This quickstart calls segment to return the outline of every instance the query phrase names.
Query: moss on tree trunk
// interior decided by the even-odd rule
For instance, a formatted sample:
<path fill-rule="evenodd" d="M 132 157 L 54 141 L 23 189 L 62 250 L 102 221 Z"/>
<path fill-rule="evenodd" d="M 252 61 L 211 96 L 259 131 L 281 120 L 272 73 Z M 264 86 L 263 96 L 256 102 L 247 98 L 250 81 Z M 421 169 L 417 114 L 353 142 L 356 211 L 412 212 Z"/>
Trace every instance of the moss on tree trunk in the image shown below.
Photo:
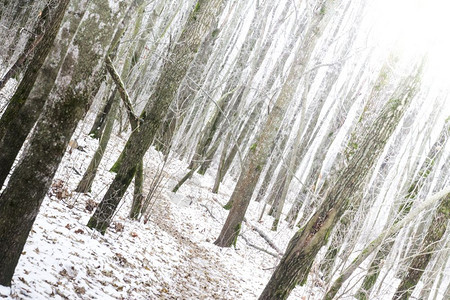
<path fill-rule="evenodd" d="M 9 286 L 17 263 L 39 209 L 78 122 L 84 115 L 89 107 L 91 100 L 98 90 L 99 84 L 102 79 L 101 72 L 106 48 L 110 43 L 113 33 L 126 6 L 123 2 L 119 4 L 117 12 L 113 15 L 107 2 L 95 0 L 91 2 L 91 11 L 95 12 L 90 17 L 84 18 L 61 67 L 61 71 L 56 81 L 54 90 L 50 93 L 48 103 L 30 139 L 29 146 L 23 158 L 18 164 L 11 176 L 9 183 L 0 197 L 0 263 L 0 284 Z"/>
<path fill-rule="evenodd" d="M 189 17 L 186 25 L 178 41 L 174 46 L 169 58 L 161 71 L 161 75 L 157 82 L 151 97 L 141 115 L 142 123 L 139 130 L 133 131 L 128 140 L 123 151 L 123 157 L 116 176 L 98 207 L 88 223 L 88 227 L 92 228 L 102 233 L 108 228 L 114 213 L 135 174 L 138 164 L 151 144 L 166 114 L 171 103 L 175 97 L 179 87 L 188 70 L 190 64 L 193 60 L 200 46 L 205 34 L 209 32 L 216 19 L 217 15 L 221 12 L 223 0 L 217 0 L 211 1 L 199 0 L 199 10 L 192 11 Z"/>

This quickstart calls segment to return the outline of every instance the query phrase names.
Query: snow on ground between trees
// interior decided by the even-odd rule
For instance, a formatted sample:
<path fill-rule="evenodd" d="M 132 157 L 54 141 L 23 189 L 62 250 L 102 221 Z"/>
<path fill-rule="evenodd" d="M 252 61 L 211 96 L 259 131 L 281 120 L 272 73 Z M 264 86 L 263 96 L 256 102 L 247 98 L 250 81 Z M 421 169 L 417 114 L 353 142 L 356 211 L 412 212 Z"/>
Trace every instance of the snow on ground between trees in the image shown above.
<path fill-rule="evenodd" d="M 93 201 L 99 202 L 114 174 L 107 171 L 117 157 L 125 140 L 118 137 L 110 146 L 102 162 L 91 193 L 81 194 L 73 192 L 96 148 L 97 142 L 83 134 L 77 133 L 78 148 L 67 152 L 44 202 L 25 246 L 16 271 L 11 289 L 4 288 L 0 289 L 0 298 L 17 299 L 189 299 L 256 299 L 262 291 L 278 261 L 273 257 L 247 245 L 243 239 L 239 238 L 236 249 L 220 248 L 212 244 L 218 235 L 228 212 L 219 205 L 227 203 L 235 183 L 228 177 L 221 188 L 222 192 L 217 195 L 210 192 L 214 178 L 208 173 L 204 176 L 196 174 L 175 195 L 169 191 L 186 170 L 186 164 L 171 158 L 163 171 L 166 177 L 161 193 L 157 193 L 148 222 L 137 222 L 127 219 L 132 196 L 128 193 L 111 227 L 103 237 L 85 226 L 91 214 Z M 286 228 L 276 233 L 268 231 L 270 220 L 267 216 L 267 225 L 259 224 L 280 248 L 284 249 L 293 232 Z M 152 149 L 146 157 L 146 188 L 152 179 L 151 173 L 161 165 L 161 155 Z M 270 252 L 276 252 L 255 232 L 243 224 L 242 232 L 247 241 Z M 316 288 L 297 288 L 290 297 L 298 300 L 301 292 L 310 299 L 315 299 Z M 248 220 L 256 220 L 260 208 L 258 203 L 252 203 Z"/>

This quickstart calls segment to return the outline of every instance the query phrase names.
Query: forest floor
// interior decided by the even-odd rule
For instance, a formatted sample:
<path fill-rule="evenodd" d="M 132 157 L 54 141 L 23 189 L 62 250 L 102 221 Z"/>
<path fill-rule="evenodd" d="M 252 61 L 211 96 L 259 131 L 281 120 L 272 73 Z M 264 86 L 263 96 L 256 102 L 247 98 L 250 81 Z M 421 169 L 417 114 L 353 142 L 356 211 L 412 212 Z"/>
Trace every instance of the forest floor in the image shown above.
<path fill-rule="evenodd" d="M 45 199 L 22 254 L 10 289 L 0 288 L 0 298 L 15 299 L 241 299 L 257 299 L 271 275 L 279 259 L 265 252 L 276 253 L 252 227 L 259 227 L 281 250 L 285 248 L 294 231 L 282 226 L 278 232 L 269 231 L 271 218 L 266 216 L 262 223 L 255 222 L 263 204 L 251 203 L 247 217 L 252 226 L 243 225 L 242 233 L 246 241 L 240 236 L 236 248 L 220 248 L 212 244 L 219 234 L 228 212 L 221 207 L 229 198 L 235 183 L 230 177 L 226 178 L 219 194 L 212 194 L 213 174 L 200 175 L 196 173 L 175 195 L 170 190 L 185 173 L 187 165 L 176 159 L 171 159 L 163 166 L 160 154 L 154 150 L 149 151 L 146 160 L 146 190 L 157 172 L 161 170 L 164 177 L 158 191 L 153 197 L 148 222 L 127 220 L 132 195 L 128 191 L 111 227 L 103 236 L 85 226 L 92 212 L 93 204 L 100 201 L 114 175 L 107 171 L 119 154 L 125 138 L 116 137 L 109 147 L 101 164 L 91 193 L 81 194 L 74 191 L 97 146 L 97 141 L 85 135 L 86 128 L 78 128 L 76 136 L 79 147 L 67 152 Z M 296 288 L 290 297 L 294 299 L 316 299 L 324 291 L 317 287 L 305 287 Z"/>

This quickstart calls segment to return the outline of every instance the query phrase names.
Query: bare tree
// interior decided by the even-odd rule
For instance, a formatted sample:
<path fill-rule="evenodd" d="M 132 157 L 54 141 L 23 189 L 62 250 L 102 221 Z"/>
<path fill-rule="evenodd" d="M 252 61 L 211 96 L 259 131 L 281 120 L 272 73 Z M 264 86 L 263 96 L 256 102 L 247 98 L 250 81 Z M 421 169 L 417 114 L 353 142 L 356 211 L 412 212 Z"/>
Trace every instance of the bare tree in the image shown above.
<path fill-rule="evenodd" d="M 139 163 L 152 142 L 156 134 L 171 103 L 175 97 L 177 90 L 197 52 L 205 35 L 209 32 L 217 17 L 221 11 L 223 0 L 219 0 L 209 1 L 199 0 L 190 15 L 186 25 L 177 43 L 174 47 L 162 70 L 154 91 L 141 115 L 142 123 L 139 130 L 133 132 L 128 140 L 123 153 L 123 159 L 121 163 L 116 176 L 103 199 L 97 208 L 94 214 L 88 222 L 88 226 L 102 233 L 108 228 L 117 207 L 136 172 Z"/>
<path fill-rule="evenodd" d="M 353 194 L 363 186 L 366 177 L 378 158 L 387 142 L 417 91 L 420 77 L 417 73 L 402 82 L 392 96 L 385 103 L 381 111 L 362 137 L 362 141 L 349 162 L 341 171 L 336 182 L 329 190 L 322 204 L 302 229 L 298 231 L 291 240 L 284 255 L 259 299 L 286 299 L 294 287 L 299 283 L 305 282 L 314 259 L 318 251 L 326 242 L 332 230 L 351 202 Z"/>

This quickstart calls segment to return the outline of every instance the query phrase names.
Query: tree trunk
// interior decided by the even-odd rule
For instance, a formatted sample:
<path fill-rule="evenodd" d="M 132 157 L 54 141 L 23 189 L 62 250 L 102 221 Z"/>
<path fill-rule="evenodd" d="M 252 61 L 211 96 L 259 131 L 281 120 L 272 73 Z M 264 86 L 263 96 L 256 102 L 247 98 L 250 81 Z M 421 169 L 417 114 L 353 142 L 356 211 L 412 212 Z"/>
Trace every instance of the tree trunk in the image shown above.
<path fill-rule="evenodd" d="M 98 207 L 88 223 L 88 227 L 92 228 L 104 234 L 110 223 L 114 213 L 125 192 L 134 176 L 139 163 L 152 142 L 156 134 L 171 103 L 175 97 L 177 90 L 186 74 L 190 64 L 199 48 L 205 34 L 209 32 L 217 17 L 221 11 L 223 0 L 215 0 L 211 1 L 199 0 L 191 14 L 178 42 L 174 46 L 169 58 L 163 67 L 154 92 L 143 111 L 141 115 L 142 123 L 139 130 L 133 131 L 128 140 L 123 151 L 124 155 L 116 176 Z"/>
<path fill-rule="evenodd" d="M 98 139 L 100 139 L 104 130 L 106 126 L 106 121 L 110 112 L 114 102 L 118 102 L 116 101 L 115 100 L 117 91 L 117 87 L 110 91 L 112 92 L 111 93 L 106 95 L 107 98 L 102 108 L 98 112 L 91 129 L 88 134 L 93 138 Z M 107 89 L 110 89 L 112 82 L 108 82 L 107 87 L 108 85 Z"/>
<path fill-rule="evenodd" d="M 328 22 L 329 18 L 323 18 L 324 14 L 318 14 L 314 20 L 305 35 L 306 45 L 302 45 L 296 53 L 294 60 L 282 89 L 268 117 L 267 121 L 261 129 L 255 143 L 251 146 L 250 150 L 245 159 L 244 165 L 236 186 L 228 204 L 231 208 L 225 223 L 218 238 L 215 242 L 216 245 L 222 247 L 229 247 L 235 244 L 241 228 L 241 224 L 243 220 L 254 190 L 260 175 L 272 148 L 272 144 L 281 125 L 284 115 L 288 108 L 305 69 L 306 63 L 311 55 L 320 34 L 323 30 Z M 324 9 L 329 7 L 331 2 L 328 1 L 324 2 Z"/>
<path fill-rule="evenodd" d="M 405 276 L 398 287 L 393 299 L 409 299 L 409 298 L 420 279 L 437 247 L 447 228 L 447 224 L 450 217 L 450 195 L 447 195 L 438 206 L 424 240 L 417 254 L 412 261 Z"/>
<path fill-rule="evenodd" d="M 450 188 L 447 187 L 428 198 L 416 208 L 412 211 L 403 219 L 384 231 L 366 247 L 361 252 L 353 261 L 342 273 L 327 292 L 323 300 L 332 300 L 342 285 L 365 259 L 378 247 L 382 244 L 385 239 L 393 235 L 409 223 L 414 221 L 422 212 L 430 208 L 437 202 L 441 201 L 440 206 L 447 205 L 449 204 L 450 194 Z"/>
<path fill-rule="evenodd" d="M 38 117 L 45 101 L 45 97 L 39 100 L 35 99 L 28 99 L 38 75 L 51 77 L 43 80 L 49 80 L 49 86 L 53 83 L 52 76 L 54 72 L 47 74 L 45 66 L 39 74 L 39 72 L 46 58 L 49 53 L 59 29 L 69 0 L 60 1 L 59 5 L 52 6 L 44 11 L 45 17 L 42 17 L 44 24 L 39 24 L 40 30 L 39 42 L 35 45 L 36 51 L 22 80 L 14 94 L 10 100 L 10 103 L 0 120 L 0 149 L 2 149 L 0 156 L 0 189 L 8 175 L 16 157 L 25 139 Z M 36 89 L 41 89 L 44 87 L 40 86 Z M 38 84 L 43 83 L 38 80 Z"/>
<path fill-rule="evenodd" d="M 0 197 L 0 263 L 2 267 L 0 271 L 0 284 L 9 286 L 16 266 L 29 233 L 55 173 L 78 122 L 86 112 L 93 97 L 96 93 L 101 79 L 102 67 L 106 53 L 115 29 L 127 5 L 121 1 L 116 1 L 117 11 L 113 14 L 110 10 L 110 4 L 104 1 L 92 0 L 89 7 L 91 14 L 83 20 L 78 31 L 64 60 L 54 88 L 49 97 L 48 104 L 32 135 L 27 152 L 12 174 L 8 185 Z"/>
<path fill-rule="evenodd" d="M 330 189 L 322 204 L 317 211 L 306 224 L 303 228 L 298 231 L 291 240 L 284 255 L 259 299 L 286 299 L 297 284 L 306 282 L 309 271 L 314 259 L 321 247 L 325 245 L 332 230 L 350 203 L 354 192 L 361 189 L 369 172 L 382 152 L 385 145 L 417 91 L 418 75 L 402 84 L 387 102 L 378 116 L 364 135 L 354 154 L 348 164 L 340 173 L 336 182 Z"/>
<path fill-rule="evenodd" d="M 408 188 L 405 202 L 398 210 L 398 214 L 394 221 L 394 225 L 398 222 L 408 213 L 414 203 L 419 192 L 421 190 L 439 157 L 442 153 L 442 148 L 445 144 L 450 128 L 450 123 L 448 120 L 447 123 L 442 130 L 438 139 L 431 148 L 425 160 L 420 168 L 416 178 L 414 178 Z M 395 239 L 391 239 L 391 240 L 382 245 L 368 268 L 368 272 L 364 279 L 362 284 L 356 296 L 359 300 L 367 300 L 372 289 L 375 284 L 381 270 L 382 265 L 394 245 Z"/>
<path fill-rule="evenodd" d="M 141 213 L 144 198 L 143 191 L 144 174 L 143 173 L 143 161 L 142 161 L 138 163 L 138 165 L 135 176 L 133 199 L 129 217 L 134 220 L 138 220 Z"/>
<path fill-rule="evenodd" d="M 86 193 L 90 191 L 102 158 L 106 150 L 108 143 L 110 139 L 118 108 L 119 104 L 119 99 L 115 99 L 113 103 L 105 124 L 105 128 L 100 140 L 99 145 L 89 165 L 77 187 L 74 191 L 81 193 Z"/>

